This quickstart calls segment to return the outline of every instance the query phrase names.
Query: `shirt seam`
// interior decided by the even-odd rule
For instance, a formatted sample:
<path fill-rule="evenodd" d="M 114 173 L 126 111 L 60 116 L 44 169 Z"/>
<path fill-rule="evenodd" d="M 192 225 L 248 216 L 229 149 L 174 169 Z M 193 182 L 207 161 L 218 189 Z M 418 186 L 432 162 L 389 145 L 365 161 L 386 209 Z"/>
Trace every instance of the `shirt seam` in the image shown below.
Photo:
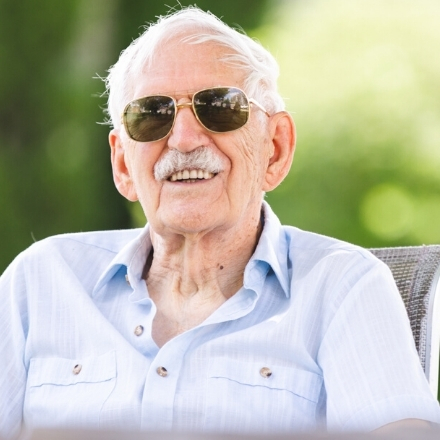
<path fill-rule="evenodd" d="M 72 237 L 54 236 L 56 237 L 50 237 L 50 241 L 53 240 L 58 240 L 56 241 L 63 240 L 67 240 L 87 246 L 107 251 L 115 255 L 119 253 L 121 249 L 117 250 L 114 250 L 95 243 L 88 243 Z M 38 242 L 39 243 L 42 241 Z"/>

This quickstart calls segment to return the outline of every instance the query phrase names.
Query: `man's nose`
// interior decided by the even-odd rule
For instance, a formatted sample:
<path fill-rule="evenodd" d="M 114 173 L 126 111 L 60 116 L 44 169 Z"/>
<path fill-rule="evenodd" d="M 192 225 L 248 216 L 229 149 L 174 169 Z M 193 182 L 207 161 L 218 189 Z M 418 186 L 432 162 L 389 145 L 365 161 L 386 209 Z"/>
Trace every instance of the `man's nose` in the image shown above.
<path fill-rule="evenodd" d="M 197 119 L 194 113 L 190 103 L 178 104 L 176 111 L 176 117 L 174 125 L 168 138 L 168 144 L 169 148 L 173 148 L 182 152 L 188 152 L 207 144 L 210 143 L 210 138 L 207 131 L 200 123 Z"/>

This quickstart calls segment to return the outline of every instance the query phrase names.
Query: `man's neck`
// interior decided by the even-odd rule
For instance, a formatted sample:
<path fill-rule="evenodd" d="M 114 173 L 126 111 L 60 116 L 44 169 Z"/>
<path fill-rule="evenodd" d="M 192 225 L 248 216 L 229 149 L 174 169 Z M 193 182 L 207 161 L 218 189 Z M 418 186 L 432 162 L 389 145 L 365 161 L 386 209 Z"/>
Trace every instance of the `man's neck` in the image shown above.
<path fill-rule="evenodd" d="M 211 231 L 207 233 L 179 235 L 163 237 L 151 230 L 151 235 L 154 252 L 147 260 L 144 273 L 149 293 L 157 308 L 153 332 L 153 337 L 159 346 L 176 335 L 200 324 L 228 299 L 242 287 L 244 269 L 254 251 L 262 230 L 261 222 L 257 219 L 253 224 L 247 223 L 246 227 L 236 227 L 227 231 Z"/>

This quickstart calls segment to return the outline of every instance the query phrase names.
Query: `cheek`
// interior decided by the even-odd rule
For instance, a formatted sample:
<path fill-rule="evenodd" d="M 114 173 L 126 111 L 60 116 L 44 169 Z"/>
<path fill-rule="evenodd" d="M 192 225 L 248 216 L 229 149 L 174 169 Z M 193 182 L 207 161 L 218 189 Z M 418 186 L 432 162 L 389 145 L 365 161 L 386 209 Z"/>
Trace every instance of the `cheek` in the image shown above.
<path fill-rule="evenodd" d="M 153 173 L 154 164 L 155 164 L 154 156 L 149 150 L 147 145 L 140 144 L 130 151 L 129 171 L 135 189 L 140 199 L 143 199 L 150 191 L 154 192 L 154 188 L 157 182 L 155 181 Z"/>
<path fill-rule="evenodd" d="M 253 134 L 249 128 L 244 133 L 239 146 L 242 152 L 242 159 L 244 163 L 244 167 L 247 171 L 249 182 L 247 183 L 255 182 L 256 185 L 261 185 L 270 160 L 270 143 L 266 131 L 260 130 L 255 130 Z"/>

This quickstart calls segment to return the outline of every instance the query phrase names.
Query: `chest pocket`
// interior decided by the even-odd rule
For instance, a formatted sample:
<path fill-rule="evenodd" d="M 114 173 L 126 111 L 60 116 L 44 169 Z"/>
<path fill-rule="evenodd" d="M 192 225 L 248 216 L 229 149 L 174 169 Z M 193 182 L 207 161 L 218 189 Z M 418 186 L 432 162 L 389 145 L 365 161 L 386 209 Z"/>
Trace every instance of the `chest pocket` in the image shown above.
<path fill-rule="evenodd" d="M 223 420 L 223 426 L 228 429 L 273 432 L 291 430 L 304 430 L 315 428 L 317 424 L 317 408 L 322 388 L 323 378 L 319 375 L 296 367 L 258 364 L 253 362 L 232 361 L 228 360 L 222 361 L 217 360 L 211 364 L 208 372 L 209 393 L 207 405 L 207 414 L 208 426 L 215 422 L 215 418 Z M 228 404 L 222 407 L 226 399 Z"/>
<path fill-rule="evenodd" d="M 100 356 L 74 359 L 58 358 L 33 358 L 30 362 L 24 407 L 25 422 L 33 426 L 73 426 L 79 423 L 92 427 L 99 427 L 99 416 L 103 406 L 114 388 L 116 377 L 116 361 L 115 352 L 111 351 Z"/>

